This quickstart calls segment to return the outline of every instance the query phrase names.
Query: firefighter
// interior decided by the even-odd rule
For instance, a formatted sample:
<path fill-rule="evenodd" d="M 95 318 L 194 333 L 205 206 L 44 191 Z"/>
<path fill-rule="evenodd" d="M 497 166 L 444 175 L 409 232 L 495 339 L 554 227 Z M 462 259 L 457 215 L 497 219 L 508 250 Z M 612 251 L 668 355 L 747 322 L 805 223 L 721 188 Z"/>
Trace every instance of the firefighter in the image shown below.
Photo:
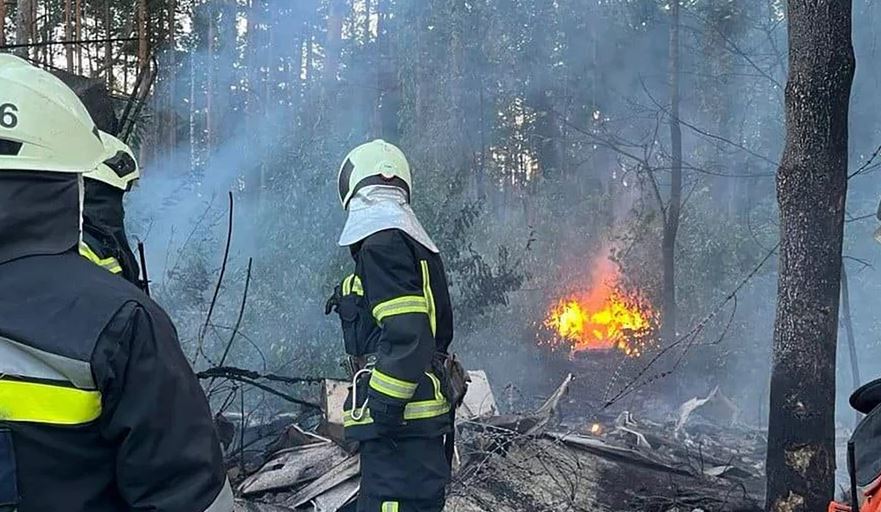
<path fill-rule="evenodd" d="M 160 307 L 128 283 L 95 266 L 78 254 L 83 187 L 82 172 L 110 159 L 96 127 L 76 95 L 58 79 L 16 57 L 0 54 L 0 307 L 0 512 L 116 512 L 120 511 L 187 512 L 231 512 L 233 505 L 209 405 L 181 350 L 172 323 Z"/>
<path fill-rule="evenodd" d="M 112 155 L 92 172 L 86 173 L 84 183 L 83 234 L 79 249 L 81 255 L 109 272 L 119 275 L 136 286 L 143 287 L 140 279 L 140 271 L 136 258 L 129 245 L 125 230 L 125 214 L 123 206 L 123 197 L 134 185 L 140 176 L 138 164 L 130 148 L 116 137 L 103 132 L 99 132 L 107 154 Z"/>
<path fill-rule="evenodd" d="M 435 512 L 444 509 L 445 489 L 451 473 L 451 456 L 448 443 L 452 430 L 452 406 L 444 364 L 453 335 L 453 318 L 446 276 L 438 249 L 410 208 L 411 176 L 409 165 L 401 150 L 385 141 L 375 140 L 357 147 L 347 155 L 339 171 L 339 198 L 348 216 L 338 244 L 349 248 L 355 263 L 355 271 L 338 286 L 327 307 L 339 312 L 354 380 L 344 411 L 346 438 L 360 442 L 362 480 L 358 505 L 358 512 Z"/>

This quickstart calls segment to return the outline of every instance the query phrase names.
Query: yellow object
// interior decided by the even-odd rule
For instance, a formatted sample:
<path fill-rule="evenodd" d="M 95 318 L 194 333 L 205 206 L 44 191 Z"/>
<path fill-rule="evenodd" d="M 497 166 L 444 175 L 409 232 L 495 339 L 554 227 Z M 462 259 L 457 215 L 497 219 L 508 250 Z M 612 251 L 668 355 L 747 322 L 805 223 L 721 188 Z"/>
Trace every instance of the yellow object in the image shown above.
<path fill-rule="evenodd" d="M 84 242 L 80 242 L 79 247 L 79 253 L 88 260 L 97 265 L 114 274 L 118 274 L 122 272 L 122 268 L 119 262 L 114 257 L 101 258 Z"/>
<path fill-rule="evenodd" d="M 386 374 L 374 368 L 368 385 L 373 389 L 385 395 L 404 400 L 408 400 L 412 398 L 417 388 L 418 383 L 401 380 Z"/>
<path fill-rule="evenodd" d="M 430 276 L 428 262 L 422 259 L 421 264 L 423 283 L 423 292 L 425 297 L 427 308 L 427 313 L 429 317 L 431 327 L 432 335 L 436 335 L 436 326 L 437 322 L 436 317 L 436 308 L 430 281 Z"/>
<path fill-rule="evenodd" d="M 429 313 L 428 305 L 424 296 L 406 296 L 398 297 L 376 305 L 373 309 L 373 315 L 379 324 L 384 319 L 391 316 L 413 313 Z"/>
<path fill-rule="evenodd" d="M 69 387 L 20 381 L 0 380 L 0 421 L 41 423 L 57 425 L 78 425 L 91 422 L 99 418 L 102 410 L 101 395 L 98 391 L 87 391 Z"/>

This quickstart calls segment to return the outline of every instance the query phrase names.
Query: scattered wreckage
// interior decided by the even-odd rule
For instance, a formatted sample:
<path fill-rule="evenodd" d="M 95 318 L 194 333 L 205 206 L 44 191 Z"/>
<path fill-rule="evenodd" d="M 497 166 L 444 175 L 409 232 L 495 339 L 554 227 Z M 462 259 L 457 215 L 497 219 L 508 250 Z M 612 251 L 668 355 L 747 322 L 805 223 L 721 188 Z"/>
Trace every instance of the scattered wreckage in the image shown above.
<path fill-rule="evenodd" d="M 738 424 L 736 406 L 717 389 L 705 398 L 695 398 L 684 403 L 675 419 L 662 424 L 635 418 L 627 411 L 608 417 L 563 419 L 559 411 L 572 401 L 566 393 L 575 378 L 570 374 L 538 409 L 524 414 L 502 414 L 485 372 L 472 370 L 470 390 L 457 414 L 457 452 L 446 510 L 450 512 L 599 511 L 693 512 L 698 511 L 760 511 L 764 480 L 762 472 L 766 439 L 761 431 Z M 321 386 L 321 415 L 304 429 L 296 415 L 282 415 L 269 423 L 241 428 L 244 423 L 233 415 L 218 416 L 218 425 L 226 438 L 228 452 L 242 455 L 230 465 L 230 477 L 235 483 L 238 512 L 353 512 L 359 489 L 359 461 L 356 446 L 342 439 L 341 401 L 345 399 L 347 382 L 327 380 Z"/>

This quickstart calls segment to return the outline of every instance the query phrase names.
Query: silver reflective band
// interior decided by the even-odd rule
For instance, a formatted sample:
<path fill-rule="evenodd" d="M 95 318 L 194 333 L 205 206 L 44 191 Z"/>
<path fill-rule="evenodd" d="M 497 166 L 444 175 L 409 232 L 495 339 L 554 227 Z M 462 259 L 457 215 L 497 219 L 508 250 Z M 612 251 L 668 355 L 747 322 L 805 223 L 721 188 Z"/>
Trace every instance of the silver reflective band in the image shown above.
<path fill-rule="evenodd" d="M 234 508 L 234 500 L 232 491 L 228 479 L 225 478 L 224 485 L 212 504 L 202 512 L 233 512 Z"/>
<path fill-rule="evenodd" d="M 89 362 L 82 361 L 43 351 L 12 340 L 0 335 L 0 375 L 9 375 L 39 379 L 62 381 L 70 381 L 76 388 L 84 390 L 92 390 L 96 389 Z"/>

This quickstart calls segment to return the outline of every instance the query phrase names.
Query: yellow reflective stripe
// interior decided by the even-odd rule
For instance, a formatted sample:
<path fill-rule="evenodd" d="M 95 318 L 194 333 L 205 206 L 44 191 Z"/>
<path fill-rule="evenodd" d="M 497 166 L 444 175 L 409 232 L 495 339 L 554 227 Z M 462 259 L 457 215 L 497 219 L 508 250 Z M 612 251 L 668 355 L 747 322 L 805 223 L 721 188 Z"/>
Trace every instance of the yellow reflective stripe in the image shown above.
<path fill-rule="evenodd" d="M 431 373 L 426 372 L 426 375 L 432 383 L 435 398 L 431 400 L 426 400 L 409 402 L 405 405 L 404 420 L 413 420 L 428 419 L 444 415 L 450 412 L 451 408 L 449 403 L 443 395 L 439 379 Z M 343 411 L 344 427 L 368 425 L 373 423 L 370 413 L 369 407 L 364 409 L 360 420 L 353 420 L 351 410 Z"/>
<path fill-rule="evenodd" d="M 419 296 L 401 296 L 376 305 L 372 312 L 377 322 L 381 323 L 383 319 L 392 316 L 413 313 L 423 313 L 428 314 L 428 307 L 425 297 Z"/>
<path fill-rule="evenodd" d="M 60 386 L 28 382 L 0 380 L 0 421 L 44 423 L 59 425 L 77 425 L 91 422 L 99 418 L 102 410 L 100 393 L 96 391 L 88 391 Z"/>
<path fill-rule="evenodd" d="M 439 379 L 434 375 L 432 373 L 426 372 L 426 374 L 432 382 L 434 391 L 435 400 L 443 400 L 444 398 L 442 393 Z"/>
<path fill-rule="evenodd" d="M 398 379 L 382 372 L 374 368 L 369 383 L 369 387 L 385 395 L 404 400 L 408 400 L 412 398 L 416 390 L 418 383 Z"/>
<path fill-rule="evenodd" d="M 362 415 L 360 420 L 356 420 L 352 418 L 352 410 L 347 410 L 343 412 L 344 427 L 360 426 L 372 424 L 373 420 L 370 414 L 369 408 L 365 408 Z"/>
<path fill-rule="evenodd" d="M 79 247 L 79 251 L 80 255 L 97 265 L 112 273 L 117 274 L 122 272 L 122 269 L 118 261 L 114 257 L 101 258 L 84 242 L 80 242 Z"/>
<path fill-rule="evenodd" d="M 399 512 L 399 502 L 396 501 L 392 502 L 383 502 L 381 508 L 381 512 Z"/>
<path fill-rule="evenodd" d="M 413 402 L 406 405 L 404 416 L 404 420 L 415 420 L 432 418 L 446 414 L 450 412 L 450 404 L 445 400 L 429 400 L 425 401 Z"/>
<path fill-rule="evenodd" d="M 437 322 L 436 317 L 436 308 L 430 281 L 430 275 L 428 263 L 426 260 L 421 260 L 421 265 L 423 281 L 423 293 L 426 301 L 427 313 L 429 317 L 432 333 L 434 335 L 436 335 L 436 326 Z"/>
<path fill-rule="evenodd" d="M 354 275 L 351 284 L 351 293 L 359 296 L 363 296 L 364 294 L 362 283 L 360 279 L 357 275 Z"/>
<path fill-rule="evenodd" d="M 342 288 L 342 292 L 343 296 L 346 296 L 351 294 L 351 283 L 354 276 L 355 275 L 348 275 L 343 281 Z"/>

